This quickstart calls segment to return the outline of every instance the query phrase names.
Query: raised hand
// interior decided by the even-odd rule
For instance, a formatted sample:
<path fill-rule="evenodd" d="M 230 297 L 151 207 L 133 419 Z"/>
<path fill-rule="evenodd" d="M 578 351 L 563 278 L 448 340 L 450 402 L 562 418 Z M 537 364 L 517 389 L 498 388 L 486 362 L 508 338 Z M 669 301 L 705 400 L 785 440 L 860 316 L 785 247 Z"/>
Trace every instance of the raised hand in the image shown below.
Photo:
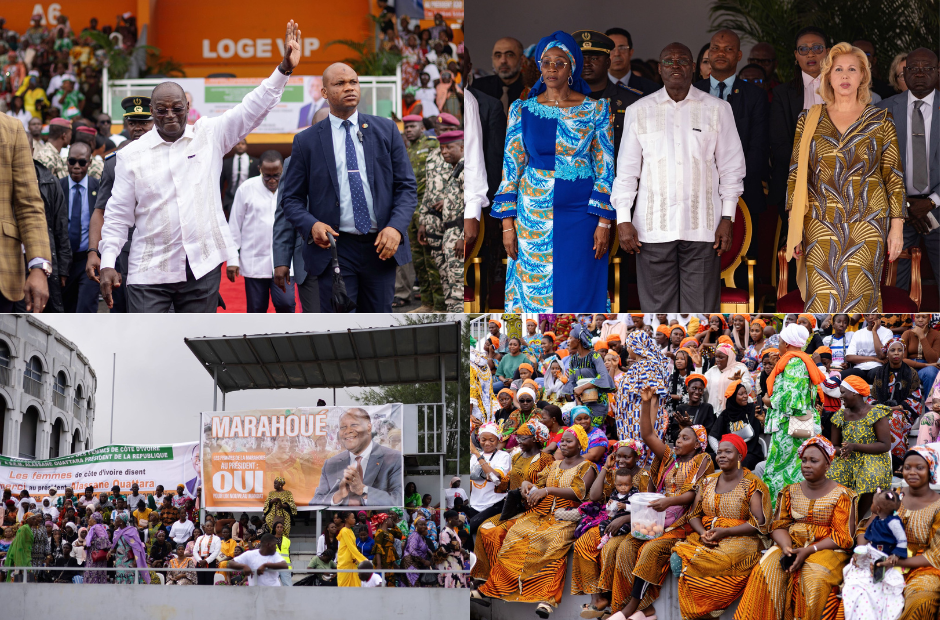
<path fill-rule="evenodd" d="M 655 394 L 655 389 L 651 386 L 646 386 L 640 389 L 641 400 L 644 402 L 650 402 Z"/>
<path fill-rule="evenodd" d="M 298 25 L 293 20 L 289 20 L 287 27 L 284 42 L 284 58 L 281 65 L 285 72 L 289 72 L 299 65 L 301 54 L 301 33 Z"/>

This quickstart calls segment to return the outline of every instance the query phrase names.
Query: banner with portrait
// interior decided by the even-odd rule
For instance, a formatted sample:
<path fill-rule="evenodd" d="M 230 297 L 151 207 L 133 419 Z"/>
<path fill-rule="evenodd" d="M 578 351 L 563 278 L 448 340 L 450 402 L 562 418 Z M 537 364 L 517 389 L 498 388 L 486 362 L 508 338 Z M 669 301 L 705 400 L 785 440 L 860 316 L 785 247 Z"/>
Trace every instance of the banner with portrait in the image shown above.
<path fill-rule="evenodd" d="M 0 488 L 9 488 L 17 495 L 25 488 L 33 498 L 46 497 L 50 488 L 56 488 L 59 496 L 63 495 L 66 487 L 72 487 L 76 495 L 82 495 L 87 487 L 93 487 L 96 495 L 102 492 L 109 492 L 115 484 L 120 487 L 122 494 L 129 494 L 132 484 L 138 484 L 140 494 L 152 494 L 160 484 L 169 492 L 174 492 L 179 484 L 184 486 L 186 495 L 193 497 L 201 484 L 198 442 L 164 445 L 112 445 L 58 458 L 31 460 L 0 456 Z"/>
<path fill-rule="evenodd" d="M 260 511 L 269 499 L 287 502 L 289 493 L 298 511 L 313 510 L 333 506 L 361 506 L 370 509 L 403 506 L 402 404 L 388 404 L 379 406 L 346 406 L 211 412 L 203 412 L 201 444 L 204 507 L 210 510 L 241 511 Z"/>

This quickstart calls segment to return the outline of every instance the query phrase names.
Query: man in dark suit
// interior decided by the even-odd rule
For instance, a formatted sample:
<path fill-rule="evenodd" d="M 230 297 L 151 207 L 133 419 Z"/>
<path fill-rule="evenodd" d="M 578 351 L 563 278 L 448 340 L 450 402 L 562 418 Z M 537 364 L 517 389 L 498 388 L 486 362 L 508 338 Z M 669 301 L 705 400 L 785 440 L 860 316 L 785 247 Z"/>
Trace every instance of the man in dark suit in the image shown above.
<path fill-rule="evenodd" d="M 64 312 L 62 297 L 62 283 L 66 278 L 71 262 L 71 250 L 68 234 L 68 205 L 59 180 L 46 168 L 38 162 L 34 161 L 40 194 L 44 204 L 51 251 L 52 274 L 48 277 L 49 299 L 44 312 L 49 313 L 59 313 Z M 15 307 L 17 311 L 25 310 L 25 302 L 16 302 Z M 32 136 L 28 135 L 30 147 L 34 149 Z"/>
<path fill-rule="evenodd" d="M 727 101 L 731 106 L 737 131 L 740 138 L 746 161 L 743 198 L 752 216 L 762 213 L 766 207 L 766 200 L 763 188 L 763 181 L 766 175 L 769 155 L 768 128 L 768 102 L 766 93 L 763 89 L 737 78 L 735 73 L 742 56 L 739 37 L 732 30 L 721 30 L 712 36 L 709 52 L 709 61 L 713 72 L 708 79 L 697 81 L 693 86 Z"/>
<path fill-rule="evenodd" d="M 524 82 L 521 74 L 523 55 L 523 47 L 521 42 L 511 37 L 504 37 L 495 43 L 492 54 L 492 66 L 495 74 L 479 78 L 474 81 L 476 89 L 500 101 L 505 116 L 508 116 L 509 106 L 523 96 Z"/>
<path fill-rule="evenodd" d="M 232 157 L 223 158 L 220 180 L 220 188 L 223 198 L 223 209 L 227 218 L 228 218 L 234 199 L 235 194 L 239 186 L 246 180 L 260 175 L 260 164 L 258 160 L 249 156 L 247 152 L 247 141 L 243 139 L 235 146 Z"/>
<path fill-rule="evenodd" d="M 63 291 L 63 303 L 66 312 L 97 313 L 99 286 L 85 275 L 85 268 L 89 244 L 89 229 L 92 210 L 97 198 L 98 180 L 88 176 L 88 168 L 91 161 L 91 149 L 87 143 L 77 142 L 70 147 L 67 163 L 69 176 L 59 180 L 68 203 L 68 233 L 72 255 L 72 261 Z"/>
<path fill-rule="evenodd" d="M 589 30 L 575 31 L 572 36 L 581 48 L 584 61 L 582 76 L 592 90 L 589 97 L 596 100 L 607 99 L 614 119 L 614 157 L 616 162 L 623 130 L 624 116 L 627 107 L 641 98 L 645 94 L 635 88 L 622 86 L 611 81 L 608 74 L 611 62 L 610 54 L 615 45 L 611 38 L 599 32 Z"/>
<path fill-rule="evenodd" d="M 940 93 L 937 89 L 938 58 L 931 50 L 920 48 L 909 53 L 904 75 L 909 90 L 879 102 L 876 107 L 889 110 L 894 118 L 903 166 L 908 205 L 908 217 L 904 224 L 904 249 L 918 246 L 923 238 L 935 277 L 940 277 L 940 156 Z M 910 291 L 911 269 L 910 260 L 899 260 L 896 285 Z M 927 302 L 927 308 L 935 307 L 934 302 Z"/>
<path fill-rule="evenodd" d="M 390 507 L 403 505 L 403 456 L 401 452 L 379 445 L 372 441 L 372 422 L 368 413 L 360 408 L 351 408 L 340 416 L 339 437 L 346 449 L 324 463 L 317 489 L 309 505 L 330 505 Z"/>
<path fill-rule="evenodd" d="M 303 259 L 304 239 L 286 218 L 283 208 L 283 191 L 278 192 L 273 235 L 274 280 L 276 286 L 286 293 L 288 284 L 293 281 L 298 288 L 302 311 L 308 313 L 316 313 L 320 311 L 319 292 L 317 278 L 306 273 Z M 291 158 L 284 160 L 282 177 L 288 170 Z M 290 276 L 290 266 L 293 265 L 294 275 Z"/>
<path fill-rule="evenodd" d="M 614 48 L 610 55 L 611 65 L 608 71 L 610 80 L 616 84 L 632 88 L 640 92 L 644 95 L 654 92 L 663 86 L 632 72 L 631 67 L 631 61 L 634 51 L 631 33 L 623 28 L 615 27 L 607 30 L 604 34 L 614 42 Z"/>
<path fill-rule="evenodd" d="M 406 232 L 417 205 L 417 186 L 402 136 L 391 120 L 358 113 L 360 91 L 357 73 L 345 63 L 334 63 L 323 73 L 324 95 L 330 103 L 330 117 L 297 134 L 293 142 L 292 163 L 283 180 L 283 207 L 285 215 L 305 238 L 304 262 L 306 272 L 319 278 L 321 312 L 331 312 L 332 279 L 328 272 L 331 259 L 329 234 L 335 236 L 341 270 L 349 296 L 360 312 L 392 312 L 396 267 L 412 260 Z"/>

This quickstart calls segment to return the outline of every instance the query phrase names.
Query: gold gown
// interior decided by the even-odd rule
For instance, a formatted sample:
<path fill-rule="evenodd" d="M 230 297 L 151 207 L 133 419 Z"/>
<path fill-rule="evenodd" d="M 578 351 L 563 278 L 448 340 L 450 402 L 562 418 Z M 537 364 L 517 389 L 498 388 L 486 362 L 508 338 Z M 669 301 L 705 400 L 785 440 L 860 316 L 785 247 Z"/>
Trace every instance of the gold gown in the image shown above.
<path fill-rule="evenodd" d="M 806 257 L 805 311 L 809 313 L 848 312 L 881 312 L 880 281 L 887 253 L 886 242 L 891 218 L 906 217 L 905 187 L 895 125 L 889 112 L 868 105 L 857 120 L 842 135 L 830 119 L 824 105 L 810 148 L 808 167 L 808 200 L 803 228 L 803 247 Z M 791 208 L 797 177 L 797 161 L 806 115 L 805 111 L 798 119 L 788 180 L 787 209 Z"/>

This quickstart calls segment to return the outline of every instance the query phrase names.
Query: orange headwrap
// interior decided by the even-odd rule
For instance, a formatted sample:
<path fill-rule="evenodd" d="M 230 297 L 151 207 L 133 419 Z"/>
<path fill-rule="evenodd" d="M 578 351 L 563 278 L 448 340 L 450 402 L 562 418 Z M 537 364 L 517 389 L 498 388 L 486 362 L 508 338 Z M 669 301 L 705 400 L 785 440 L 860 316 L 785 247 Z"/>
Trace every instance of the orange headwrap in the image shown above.
<path fill-rule="evenodd" d="M 599 340 L 594 343 L 593 347 L 594 351 L 609 350 L 606 340 Z"/>
<path fill-rule="evenodd" d="M 490 318 L 489 323 L 495 323 L 497 326 L 501 328 L 502 326 L 501 322 L 498 320 L 494 319 L 491 319 Z"/>
<path fill-rule="evenodd" d="M 870 386 L 866 381 L 855 375 L 850 375 L 843 380 L 842 383 L 846 388 L 863 396 L 870 396 Z"/>
<path fill-rule="evenodd" d="M 723 315 L 719 314 L 712 314 L 710 315 L 709 316 L 709 320 L 713 317 L 717 316 L 720 320 L 722 327 L 726 329 L 728 328 L 728 324 L 726 320 Z"/>
<path fill-rule="evenodd" d="M 766 328 L 766 322 L 760 318 L 756 318 L 749 322 L 752 324 L 759 324 L 762 329 Z"/>
<path fill-rule="evenodd" d="M 736 380 L 729 384 L 725 392 L 725 398 L 728 399 L 732 397 L 735 393 L 737 389 L 741 384 L 741 380 Z"/>
<path fill-rule="evenodd" d="M 734 344 L 730 337 L 726 335 L 723 335 L 718 338 L 718 344 L 727 344 L 733 346 L 734 346 Z"/>
<path fill-rule="evenodd" d="M 691 343 L 696 344 L 698 343 L 697 339 L 693 337 L 686 337 L 682 339 L 680 343 L 680 347 L 685 347 L 686 345 Z"/>
<path fill-rule="evenodd" d="M 510 397 L 514 399 L 515 395 L 513 391 L 511 389 L 507 388 L 503 388 L 497 393 L 497 397 L 503 393 L 507 393 Z"/>
<path fill-rule="evenodd" d="M 621 341 L 621 337 L 617 334 L 611 334 L 607 336 L 606 341 L 608 344 L 615 341 L 620 342 Z"/>
<path fill-rule="evenodd" d="M 533 319 L 527 319 L 526 321 L 527 325 L 529 323 L 536 324 L 537 326 L 537 322 Z"/>
<path fill-rule="evenodd" d="M 763 349 L 760 355 L 760 359 L 762 360 L 766 355 L 771 354 L 778 354 L 779 356 L 779 349 L 778 349 L 774 347 L 768 347 L 764 349 Z"/>
<path fill-rule="evenodd" d="M 664 334 L 667 338 L 669 338 L 672 330 L 667 326 L 662 324 L 660 324 L 657 328 L 657 332 Z"/>
<path fill-rule="evenodd" d="M 632 313 L 629 315 L 633 318 L 644 318 L 644 314 L 642 313 Z"/>
<path fill-rule="evenodd" d="M 751 320 L 750 315 L 748 314 L 732 314 L 732 320 L 734 316 L 740 316 L 746 320 L 744 321 L 750 322 Z"/>
<path fill-rule="evenodd" d="M 816 327 L 817 321 L 815 316 L 811 314 L 806 313 L 802 314 L 798 314 L 798 318 L 805 318 L 810 324 L 813 329 L 817 328 Z"/>
<path fill-rule="evenodd" d="M 676 329 L 678 329 L 682 330 L 683 336 L 687 335 L 687 330 L 680 324 L 674 324 L 676 325 L 671 325 L 669 326 L 670 330 L 670 333 Z"/>
<path fill-rule="evenodd" d="M 491 335 L 489 338 L 492 345 L 494 349 L 498 349 L 499 348 L 500 340 L 498 337 L 494 336 Z"/>
<path fill-rule="evenodd" d="M 523 363 L 518 366 L 519 369 L 526 368 L 530 373 L 534 373 L 534 368 L 531 364 L 527 363 Z"/>
<path fill-rule="evenodd" d="M 554 332 L 548 331 L 547 331 L 542 334 L 543 337 L 549 337 L 552 341 L 553 343 L 557 341 L 557 338 Z"/>
<path fill-rule="evenodd" d="M 814 353 L 820 355 L 827 354 L 831 357 L 832 356 L 832 352 L 831 348 L 823 346 L 816 349 Z"/>
<path fill-rule="evenodd" d="M 555 352 L 560 359 L 563 359 L 569 356 L 569 351 L 566 349 L 561 349 Z"/>
<path fill-rule="evenodd" d="M 698 380 L 702 381 L 705 387 L 707 387 L 707 380 L 702 374 L 695 373 L 688 375 L 685 381 L 687 387 L 692 380 Z"/>

